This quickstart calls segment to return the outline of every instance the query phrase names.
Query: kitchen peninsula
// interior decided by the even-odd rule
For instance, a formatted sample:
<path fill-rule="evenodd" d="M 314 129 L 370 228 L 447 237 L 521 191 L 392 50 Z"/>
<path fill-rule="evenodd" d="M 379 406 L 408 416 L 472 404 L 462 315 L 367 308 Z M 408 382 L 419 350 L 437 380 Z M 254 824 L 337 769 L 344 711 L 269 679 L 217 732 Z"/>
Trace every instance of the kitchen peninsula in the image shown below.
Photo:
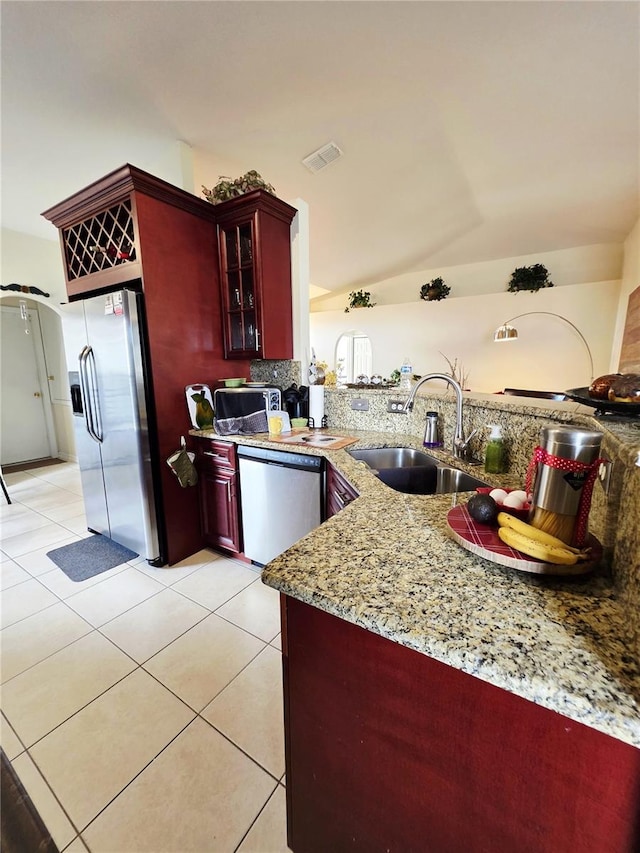
<path fill-rule="evenodd" d="M 296 853 L 319 850 L 472 851 L 634 851 L 639 843 L 640 733 L 640 671 L 638 649 L 638 574 L 640 567 L 637 520 L 640 515 L 640 433 L 635 422 L 593 419 L 589 410 L 572 404 L 465 398 L 465 429 L 498 420 L 511 440 L 511 474 L 493 479 L 497 485 L 520 485 L 541 424 L 556 421 L 603 429 L 603 455 L 616 461 L 609 497 L 596 485 L 590 524 L 612 565 L 587 579 L 564 580 L 538 577 L 499 567 L 460 548 L 448 535 L 446 515 L 456 497 L 407 495 L 390 490 L 342 449 L 324 453 L 359 493 L 359 498 L 267 566 L 262 580 L 282 593 L 289 844 Z M 336 422 L 362 446 L 420 446 L 426 399 L 410 419 L 385 421 L 382 404 L 376 422 L 407 433 L 363 431 L 363 415 L 349 412 L 349 395 L 339 391 L 326 395 L 332 433 Z M 450 402 L 442 396 L 435 403 L 445 417 L 445 452 L 449 446 Z"/>

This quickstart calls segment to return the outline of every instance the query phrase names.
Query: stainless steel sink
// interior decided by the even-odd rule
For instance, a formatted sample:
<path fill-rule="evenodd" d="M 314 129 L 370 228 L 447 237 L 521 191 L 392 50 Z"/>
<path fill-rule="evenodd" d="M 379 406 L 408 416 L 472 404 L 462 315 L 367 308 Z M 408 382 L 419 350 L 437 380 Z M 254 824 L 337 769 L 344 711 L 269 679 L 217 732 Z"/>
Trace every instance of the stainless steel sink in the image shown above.
<path fill-rule="evenodd" d="M 368 466 L 377 469 L 385 469 L 405 467 L 428 466 L 434 466 L 438 463 L 435 458 L 419 450 L 405 447 L 396 447 L 392 448 L 368 448 L 349 450 L 350 455 L 358 460 L 366 462 Z"/>
<path fill-rule="evenodd" d="M 441 494 L 474 490 L 478 487 L 487 486 L 487 483 L 460 470 L 440 462 L 433 456 L 413 448 L 398 447 L 394 448 L 368 448 L 348 450 L 349 454 L 354 458 L 367 464 L 379 479 L 394 490 L 414 494 Z"/>

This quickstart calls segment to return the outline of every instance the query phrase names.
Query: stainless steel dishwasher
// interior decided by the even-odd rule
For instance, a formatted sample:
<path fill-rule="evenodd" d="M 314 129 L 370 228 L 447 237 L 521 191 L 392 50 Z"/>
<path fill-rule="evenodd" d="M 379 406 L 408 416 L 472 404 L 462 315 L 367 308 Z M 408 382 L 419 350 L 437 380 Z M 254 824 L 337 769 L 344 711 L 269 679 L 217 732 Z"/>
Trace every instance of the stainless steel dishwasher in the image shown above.
<path fill-rule="evenodd" d="M 256 447 L 238 446 L 242 525 L 245 555 L 255 563 L 264 565 L 283 552 L 306 534 L 320 525 L 322 518 L 323 478 L 324 466 L 322 457 Z"/>

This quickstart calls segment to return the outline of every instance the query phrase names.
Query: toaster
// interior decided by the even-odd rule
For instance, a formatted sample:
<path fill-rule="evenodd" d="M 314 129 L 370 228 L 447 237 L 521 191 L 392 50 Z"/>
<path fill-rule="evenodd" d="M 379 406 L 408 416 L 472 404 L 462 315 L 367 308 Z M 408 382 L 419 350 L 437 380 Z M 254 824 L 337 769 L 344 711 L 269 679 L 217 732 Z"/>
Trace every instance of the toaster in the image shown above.
<path fill-rule="evenodd" d="M 271 411 L 282 409 L 282 395 L 279 387 L 266 385 L 258 387 L 246 385 L 234 388 L 219 388 L 214 391 L 214 409 L 216 419 L 221 419 L 242 417 L 261 410 Z"/>

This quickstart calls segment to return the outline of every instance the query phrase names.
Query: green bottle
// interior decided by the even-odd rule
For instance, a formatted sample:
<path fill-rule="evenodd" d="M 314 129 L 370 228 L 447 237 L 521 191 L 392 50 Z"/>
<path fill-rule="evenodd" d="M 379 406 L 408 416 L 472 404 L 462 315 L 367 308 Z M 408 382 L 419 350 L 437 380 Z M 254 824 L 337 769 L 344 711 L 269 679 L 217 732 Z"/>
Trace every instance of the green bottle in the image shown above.
<path fill-rule="evenodd" d="M 505 451 L 501 428 L 499 425 L 490 425 L 491 431 L 485 453 L 485 471 L 488 473 L 497 474 L 504 473 L 505 469 Z"/>

